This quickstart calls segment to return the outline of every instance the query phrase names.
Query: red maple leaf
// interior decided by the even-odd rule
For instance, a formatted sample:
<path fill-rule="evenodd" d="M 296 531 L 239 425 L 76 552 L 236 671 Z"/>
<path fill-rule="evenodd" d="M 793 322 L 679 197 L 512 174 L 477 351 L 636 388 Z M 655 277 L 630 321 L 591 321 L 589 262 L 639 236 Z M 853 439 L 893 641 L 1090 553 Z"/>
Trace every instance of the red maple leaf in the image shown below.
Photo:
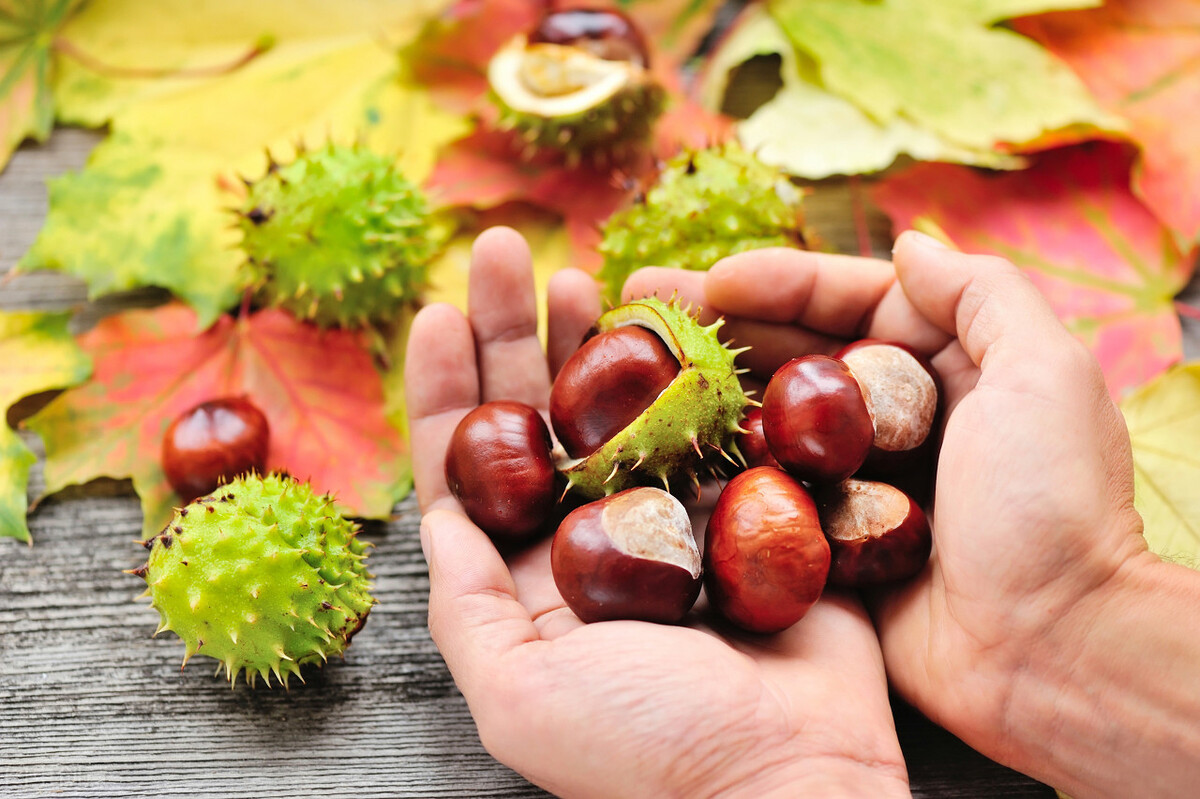
<path fill-rule="evenodd" d="M 78 341 L 95 362 L 92 381 L 65 392 L 26 423 L 45 439 L 47 494 L 100 477 L 131 478 L 142 501 L 145 534 L 152 534 L 167 521 L 179 500 L 167 483 L 160 465 L 161 441 L 167 425 L 178 415 L 201 402 L 223 396 L 246 395 L 268 418 L 271 433 L 267 467 L 310 481 L 317 491 L 333 493 L 341 510 L 356 516 L 384 518 L 410 485 L 405 443 L 384 415 L 384 386 L 360 335 L 339 329 L 322 331 L 279 310 L 267 310 L 236 319 L 226 315 L 197 336 L 195 312 L 177 302 L 155 309 L 130 311 L 106 318 Z"/>
<path fill-rule="evenodd" d="M 1129 135 L 1141 148 L 1139 169 L 1133 174 L 1134 186 L 1149 207 L 1179 236 L 1184 245 L 1200 239 L 1200 140 L 1200 6 L 1193 0 L 1109 0 L 1103 7 L 1038 15 L 1015 21 L 1015 29 L 1035 39 L 1070 64 L 1100 103 L 1129 121 Z"/>
<path fill-rule="evenodd" d="M 1181 252 L 1169 230 L 1130 192 L 1129 179 L 1133 153 L 1129 147 L 1107 142 L 1096 142 L 1037 154 L 1030 169 L 1000 174 L 945 164 L 920 164 L 878 185 L 874 197 L 899 230 L 916 227 L 938 233 L 965 251 L 1003 255 L 1026 271 L 1071 330 L 1088 344 L 1102 365 L 1114 397 L 1158 374 L 1182 357 L 1181 327 L 1172 299 L 1189 281 L 1195 253 Z"/>

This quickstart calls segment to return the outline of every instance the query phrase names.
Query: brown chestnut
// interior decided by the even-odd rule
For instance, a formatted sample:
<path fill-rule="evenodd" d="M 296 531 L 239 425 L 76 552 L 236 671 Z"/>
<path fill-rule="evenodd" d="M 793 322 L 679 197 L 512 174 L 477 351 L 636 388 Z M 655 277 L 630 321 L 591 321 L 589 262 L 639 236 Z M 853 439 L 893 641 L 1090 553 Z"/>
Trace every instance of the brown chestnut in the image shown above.
<path fill-rule="evenodd" d="M 860 385 L 849 368 L 841 360 L 823 355 L 806 355 L 787 362 L 775 372 L 768 383 L 762 401 L 763 429 L 770 451 L 782 467 L 799 479 L 811 482 L 838 482 L 850 476 L 862 465 L 870 450 L 874 435 L 870 411 Z"/>
<path fill-rule="evenodd" d="M 163 437 L 161 455 L 162 468 L 170 485 L 185 503 L 214 491 L 221 484 L 241 474 L 251 471 L 265 471 L 269 442 L 269 426 L 265 415 L 245 396 L 219 398 L 200 403 L 186 411 L 171 422 Z"/>
<path fill-rule="evenodd" d="M 595 335 L 586 341 L 564 364 L 553 384 L 550 399 L 550 417 L 553 430 L 569 456 L 580 458 L 591 454 L 637 418 L 677 376 L 680 370 L 680 362 L 657 334 L 640 326 L 625 326 Z"/>
<path fill-rule="evenodd" d="M 694 539 L 689 514 L 677 498 L 659 488 L 632 488 L 579 507 L 566 516 L 556 531 L 551 550 L 551 566 L 555 582 L 568 607 L 584 622 L 624 619 L 669 623 L 679 622 L 695 603 L 701 587 L 701 555 Z"/>
<path fill-rule="evenodd" d="M 604 60 L 629 62 L 647 68 L 649 61 L 646 45 L 639 31 L 628 17 L 614 10 L 578 8 L 558 10 L 546 14 L 528 37 L 529 43 L 545 43 L 574 46 Z"/>
<path fill-rule="evenodd" d="M 503 400 L 485 403 L 467 414 L 453 431 L 445 459 L 445 477 L 450 490 L 462 505 L 467 516 L 495 540 L 520 540 L 538 533 L 554 510 L 556 502 L 555 467 L 551 452 L 552 443 L 548 427 L 536 409 L 519 402 Z"/>
<path fill-rule="evenodd" d="M 741 427 L 748 432 L 739 434 L 737 438 L 737 446 L 749 468 L 760 466 L 769 466 L 780 468 L 780 464 L 770 452 L 763 430 L 762 415 L 762 408 L 752 407 L 747 412 L 741 423 Z"/>
<path fill-rule="evenodd" d="M 928 360 L 907 345 L 898 342 L 864 339 L 847 345 L 836 355 L 848 366 L 860 385 L 870 408 L 874 432 L 873 442 L 866 464 L 881 470 L 895 469 L 913 462 L 929 447 L 939 407 L 941 391 L 940 379 Z"/>
<path fill-rule="evenodd" d="M 771 634 L 787 628 L 802 618 L 822 594 L 830 564 L 830 548 L 820 528 L 816 505 L 804 487 L 784 471 L 771 467 L 754 467 L 732 478 L 718 498 L 707 526 L 703 566 L 705 587 L 709 601 L 727 619 L 747 631 Z"/>
<path fill-rule="evenodd" d="M 829 583 L 855 587 L 890 582 L 910 577 L 920 571 L 931 553 L 932 537 L 926 515 L 912 499 L 899 489 L 885 483 L 851 479 L 838 484 L 822 486 L 815 494 L 822 527 L 829 542 L 832 555 Z"/>

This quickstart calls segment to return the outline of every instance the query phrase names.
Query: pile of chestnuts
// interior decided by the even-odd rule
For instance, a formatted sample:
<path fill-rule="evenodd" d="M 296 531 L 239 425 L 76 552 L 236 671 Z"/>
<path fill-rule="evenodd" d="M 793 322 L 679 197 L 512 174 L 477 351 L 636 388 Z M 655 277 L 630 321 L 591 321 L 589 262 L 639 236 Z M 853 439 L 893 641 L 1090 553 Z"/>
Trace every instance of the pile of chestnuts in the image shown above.
<path fill-rule="evenodd" d="M 872 340 L 855 342 L 833 356 L 805 355 L 782 365 L 769 380 L 759 409 L 752 402 L 729 448 L 738 456 L 737 472 L 724 485 L 709 518 L 700 551 L 686 507 L 675 495 L 657 487 L 634 487 L 582 505 L 563 498 L 559 464 L 595 451 L 639 416 L 672 381 L 682 365 L 653 331 L 634 325 L 594 335 L 566 362 L 552 388 L 549 416 L 555 435 L 535 408 L 509 401 L 488 402 L 468 413 L 452 435 L 445 460 L 446 481 L 469 517 L 498 543 L 521 545 L 553 531 L 551 566 L 556 584 L 568 607 L 585 623 L 623 618 L 676 624 L 690 612 L 703 585 L 709 604 L 732 624 L 755 633 L 776 633 L 800 620 L 828 585 L 859 587 L 903 580 L 921 571 L 931 551 L 931 529 L 917 501 L 895 485 L 918 485 L 930 475 L 942 387 L 929 362 L 904 344 Z"/>

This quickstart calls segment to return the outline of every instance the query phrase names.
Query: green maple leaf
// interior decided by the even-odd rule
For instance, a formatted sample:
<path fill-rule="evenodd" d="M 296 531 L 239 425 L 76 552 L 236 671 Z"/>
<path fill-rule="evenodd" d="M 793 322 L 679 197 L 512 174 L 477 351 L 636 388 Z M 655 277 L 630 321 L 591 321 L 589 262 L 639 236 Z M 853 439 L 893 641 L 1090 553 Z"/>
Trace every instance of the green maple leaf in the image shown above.
<path fill-rule="evenodd" d="M 994 25 L 1013 16 L 1047 9 L 1096 5 L 1095 0 L 966 0 L 960 3 L 937 0 L 771 0 L 769 11 L 797 49 L 814 59 L 824 88 L 846 99 L 878 121 L 906 120 L 961 148 L 987 149 L 1003 144 L 1018 146 L 1075 140 L 1100 131 L 1121 130 L 1123 121 L 1099 108 L 1077 76 L 1035 42 Z"/>
<path fill-rule="evenodd" d="M 17 399 L 42 391 L 70 386 L 86 379 L 91 369 L 90 359 L 78 348 L 67 330 L 68 313 L 11 312 L 0 314 L 0 413 L 5 412 Z M 13 537 L 27 542 L 30 538 L 26 522 L 26 494 L 29 470 L 36 458 L 6 423 L 0 420 L 0 537 Z"/>
<path fill-rule="evenodd" d="M 18 264 L 18 271 L 60 270 L 87 281 L 91 297 L 143 286 L 165 287 L 193 307 L 202 329 L 235 304 L 242 288 L 237 234 L 231 229 L 230 209 L 239 206 L 245 191 L 239 176 L 258 177 L 268 168 L 268 155 L 286 162 L 300 145 L 359 142 L 378 152 L 397 155 L 399 168 L 412 180 L 421 181 L 431 168 L 437 149 L 466 130 L 466 121 L 437 110 L 424 89 L 406 80 L 395 49 L 416 32 L 423 17 L 445 2 L 396 0 L 328 3 L 265 0 L 248 5 L 230 0 L 201 4 L 172 0 L 156 3 L 152 14 L 135 0 L 96 0 L 65 29 L 59 88 L 62 117 L 75 121 L 110 125 L 112 134 L 94 150 L 86 169 L 51 181 L 49 215 L 39 238 Z M 258 53 L 252 60 L 232 58 L 238 68 L 225 72 L 199 68 L 210 59 L 229 60 L 237 53 Z M 109 74 L 88 69 L 98 63 L 108 64 Z"/>
<path fill-rule="evenodd" d="M 28 137 L 43 142 L 49 135 L 54 122 L 55 106 L 50 84 L 53 70 L 52 50 L 57 32 L 80 4 L 81 0 L 44 0 L 37 2 L 22 0 L 0 0 L 0 170 L 4 167 L 18 145 Z"/>
<path fill-rule="evenodd" d="M 1145 523 L 1145 536 L 1152 551 L 1167 559 L 1200 569 L 1200 493 L 1195 489 L 1200 482 L 1200 459 L 1196 454 L 1200 447 L 1200 363 L 1192 362 L 1175 368 L 1147 384 L 1120 403 L 1130 432 L 1134 458 L 1135 504 Z"/>

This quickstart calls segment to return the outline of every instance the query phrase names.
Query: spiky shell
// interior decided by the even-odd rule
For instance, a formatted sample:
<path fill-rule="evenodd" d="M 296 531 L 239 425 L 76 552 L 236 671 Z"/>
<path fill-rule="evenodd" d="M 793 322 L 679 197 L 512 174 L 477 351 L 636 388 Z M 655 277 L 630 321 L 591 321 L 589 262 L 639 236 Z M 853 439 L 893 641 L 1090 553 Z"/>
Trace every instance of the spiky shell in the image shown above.
<path fill-rule="evenodd" d="M 605 224 L 599 249 L 605 260 L 599 275 L 609 299 L 616 302 L 625 279 L 636 269 L 647 264 L 704 271 L 725 255 L 768 246 L 804 246 L 801 211 L 802 192 L 782 172 L 766 164 L 734 142 L 682 154 L 669 161 L 643 200 L 613 215 Z"/>
<path fill-rule="evenodd" d="M 654 124 L 665 107 L 666 93 L 645 67 L 636 63 L 607 61 L 575 47 L 545 43 L 529 44 L 525 36 L 520 34 L 499 50 L 488 63 L 489 94 L 501 113 L 496 127 L 517 132 L 526 158 L 547 150 L 560 151 L 571 164 L 587 159 L 601 163 L 626 157 L 649 140 Z M 532 71 L 552 84 L 566 76 L 581 77 L 578 82 L 554 86 L 542 94 L 531 87 L 528 75 Z"/>
<path fill-rule="evenodd" d="M 245 256 L 245 283 L 256 290 L 257 301 L 267 306 L 284 308 L 323 327 L 359 327 L 391 318 L 401 306 L 416 299 L 426 282 L 428 265 L 440 245 L 429 221 L 429 208 L 420 190 L 396 169 L 391 159 L 358 146 L 329 145 L 302 153 L 288 165 L 273 165 L 261 179 L 250 184 L 247 197 L 238 216 Z"/>
<path fill-rule="evenodd" d="M 260 677 L 285 682 L 306 663 L 322 662 L 344 652 L 354 634 L 362 627 L 374 602 L 362 542 L 357 539 L 358 527 L 335 511 L 330 497 L 316 495 L 308 484 L 282 475 L 245 475 L 180 509 L 162 533 L 145 543 L 150 552 L 146 565 L 132 572 L 146 578 L 148 594 L 162 619 L 157 632 L 174 631 L 185 643 L 184 665 L 196 653 L 216 658 L 232 683 L 243 669 L 251 685 Z"/>
<path fill-rule="evenodd" d="M 568 491 L 593 500 L 638 485 L 658 484 L 670 489 L 672 480 L 684 475 L 696 482 L 698 470 L 706 460 L 723 453 L 731 460 L 739 456 L 734 441 L 749 402 L 739 382 L 735 356 L 744 350 L 731 350 L 720 342 L 717 335 L 723 319 L 705 327 L 675 300 L 667 303 L 655 298 L 645 298 L 614 308 L 601 316 L 595 326 L 598 333 L 629 325 L 643 326 L 660 336 L 680 363 L 680 373 L 643 413 L 596 451 L 582 459 L 561 461 L 559 469 L 568 482 Z"/>

